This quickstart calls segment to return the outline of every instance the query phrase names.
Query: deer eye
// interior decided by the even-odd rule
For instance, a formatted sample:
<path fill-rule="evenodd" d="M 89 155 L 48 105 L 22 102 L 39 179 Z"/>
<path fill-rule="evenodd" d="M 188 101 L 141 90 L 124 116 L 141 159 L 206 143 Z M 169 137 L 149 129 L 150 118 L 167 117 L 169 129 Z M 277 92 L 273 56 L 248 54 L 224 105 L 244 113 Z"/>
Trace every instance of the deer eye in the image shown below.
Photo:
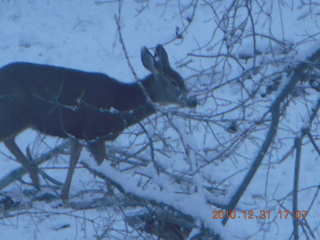
<path fill-rule="evenodd" d="M 177 88 L 178 88 L 178 83 L 175 81 L 170 81 L 170 84 Z"/>

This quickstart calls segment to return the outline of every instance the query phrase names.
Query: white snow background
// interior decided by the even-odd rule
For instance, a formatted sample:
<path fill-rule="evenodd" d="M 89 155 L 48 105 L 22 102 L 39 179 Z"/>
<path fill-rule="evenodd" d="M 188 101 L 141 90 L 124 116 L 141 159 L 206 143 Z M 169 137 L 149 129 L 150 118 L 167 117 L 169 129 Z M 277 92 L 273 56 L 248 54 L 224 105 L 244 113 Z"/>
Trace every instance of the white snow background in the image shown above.
<path fill-rule="evenodd" d="M 290 239 L 293 230 L 292 219 L 279 219 L 278 211 L 291 208 L 294 164 L 294 153 L 283 161 L 279 161 L 291 148 L 294 135 L 302 126 L 308 115 L 304 101 L 298 98 L 293 107 L 289 109 L 279 134 L 283 134 L 283 139 L 279 140 L 277 149 L 265 159 L 247 190 L 235 209 L 239 213 L 251 210 L 257 215 L 262 210 L 271 211 L 270 219 L 230 219 L 224 227 L 219 219 L 212 219 L 212 210 L 221 210 L 208 202 L 227 204 L 248 169 L 266 134 L 266 124 L 252 134 L 250 139 L 231 144 L 236 136 L 225 131 L 229 119 L 245 119 L 242 129 L 249 123 L 260 119 L 270 105 L 267 99 L 261 98 L 252 105 L 251 112 L 231 111 L 232 107 L 245 98 L 241 84 L 234 81 L 215 90 L 221 79 L 233 79 L 238 77 L 243 70 L 236 61 L 230 61 L 222 67 L 219 58 L 196 57 L 196 53 L 213 56 L 224 51 L 225 45 L 234 45 L 233 38 L 241 33 L 224 31 L 222 26 L 217 27 L 218 19 L 222 19 L 227 8 L 233 1 L 128 1 L 122 1 L 120 14 L 119 1 L 70 0 L 0 0 L 0 66 L 19 61 L 47 64 L 94 72 L 101 72 L 125 82 L 135 81 L 126 59 L 120 42 L 115 18 L 121 14 L 120 21 L 122 35 L 131 62 L 140 79 L 149 74 L 142 65 L 140 58 L 140 49 L 144 46 L 151 48 L 163 43 L 168 53 L 171 64 L 186 80 L 188 88 L 196 95 L 201 104 L 194 110 L 182 109 L 172 106 L 168 107 L 187 115 L 218 115 L 211 119 L 215 124 L 207 125 L 186 118 L 175 116 L 169 124 L 157 114 L 144 123 L 149 137 L 156 138 L 162 133 L 173 149 L 171 155 L 156 154 L 156 160 L 171 173 L 178 173 L 191 180 L 193 184 L 181 186 L 165 175 L 158 176 L 152 164 L 129 171 L 125 165 L 114 167 L 107 161 L 96 168 L 122 185 L 126 191 L 167 204 L 197 219 L 199 225 L 203 224 L 220 235 L 222 239 Z M 85 210 L 75 210 L 58 200 L 49 203 L 31 200 L 23 191 L 32 187 L 16 181 L 1 192 L 20 202 L 23 208 L 0 213 L 0 238 L 9 240 L 24 239 L 96 239 L 108 230 L 105 239 L 140 239 L 139 234 L 124 223 L 123 213 L 114 207 L 102 207 Z M 252 10 L 255 20 L 255 31 L 272 37 L 279 38 L 295 44 L 292 51 L 288 51 L 285 57 L 303 61 L 320 47 L 317 37 L 319 30 L 319 10 L 299 5 L 300 1 L 294 0 L 287 4 L 283 1 L 254 2 L 270 14 L 266 17 L 258 6 Z M 320 158 L 310 145 L 306 145 L 303 153 L 300 180 L 299 210 L 309 210 L 307 222 L 316 239 L 320 239 L 319 229 L 320 219 L 319 198 L 317 194 L 320 177 Z M 71 186 L 71 201 L 85 201 L 89 198 L 96 198 L 95 191 L 107 191 L 105 183 L 78 165 Z M 18 135 L 17 143 L 24 152 L 28 146 L 34 158 L 50 150 L 63 140 L 46 136 L 29 129 Z M 123 149 L 130 153 L 136 152 L 147 143 L 146 136 L 142 134 L 135 139 L 134 131 L 143 132 L 140 126 L 133 126 L 113 142 L 106 143 L 109 149 Z M 62 154 L 40 166 L 47 173 L 63 183 L 70 155 Z M 0 177 L 21 166 L 12 159 L 2 142 L 0 148 Z M 274 58 L 270 51 L 277 53 L 277 48 L 270 49 L 270 43 L 264 38 L 257 38 L 256 47 L 264 56 L 256 60 L 266 63 Z M 252 38 L 243 38 L 234 50 L 238 55 L 245 54 L 252 55 Z M 193 14 L 193 8 L 185 8 L 191 4 L 197 4 L 194 17 L 183 38 L 174 40 L 177 26 L 181 31 L 187 24 L 186 18 Z M 230 154 L 213 162 L 209 161 L 221 154 L 229 143 L 237 154 Z M 85 161 L 95 168 L 95 163 L 87 151 L 83 150 L 80 161 Z M 312 106 L 319 96 L 318 92 L 312 91 L 307 102 Z M 264 69 L 265 76 L 277 71 L 279 66 L 270 65 Z M 248 89 L 260 80 L 261 75 L 252 75 L 252 85 L 246 82 Z M 191 174 L 202 162 L 194 159 L 208 160 L 208 164 Z M 150 149 L 141 152 L 141 156 L 150 161 Z M 83 198 L 76 197 L 80 191 L 92 191 L 91 195 L 86 193 Z M 216 188 L 217 192 L 211 195 L 203 188 Z M 238 16 L 246 16 L 246 8 L 242 7 Z M 155 140 L 155 148 L 167 148 Z M 313 133 L 319 137 L 319 125 Z M 212 2 L 215 9 L 210 9 L 208 2 Z M 43 187 L 41 191 L 50 191 L 49 187 Z M 242 66 L 253 65 L 250 60 Z M 26 174 L 24 181 L 31 182 Z M 239 139 L 245 137 L 237 132 Z M 214 94 L 207 94 L 211 88 Z M 301 239 L 306 239 L 305 235 L 301 235 Z"/>

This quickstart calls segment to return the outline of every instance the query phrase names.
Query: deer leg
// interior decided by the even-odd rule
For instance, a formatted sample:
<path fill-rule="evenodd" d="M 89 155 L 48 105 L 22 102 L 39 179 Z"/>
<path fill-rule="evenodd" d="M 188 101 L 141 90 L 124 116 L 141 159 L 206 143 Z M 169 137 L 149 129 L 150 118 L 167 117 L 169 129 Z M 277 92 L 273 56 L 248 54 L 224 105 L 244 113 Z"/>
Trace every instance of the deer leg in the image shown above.
<path fill-rule="evenodd" d="M 67 175 L 63 188 L 62 187 L 61 198 L 64 200 L 68 200 L 69 196 L 69 192 L 72 179 L 74 171 L 79 159 L 82 148 L 82 145 L 75 139 L 70 139 L 71 143 L 70 150 L 70 157 L 69 168 L 67 174 Z"/>
<path fill-rule="evenodd" d="M 101 165 L 103 161 L 106 157 L 106 150 L 105 141 L 101 139 L 99 140 L 98 140 L 90 142 L 87 143 L 87 147 L 88 149 L 94 157 L 98 165 Z M 112 185 L 108 180 L 106 183 L 109 194 L 114 195 L 112 187 Z"/>
<path fill-rule="evenodd" d="M 39 189 L 39 183 L 38 168 L 34 161 L 30 161 L 22 152 L 18 146 L 16 144 L 14 140 L 14 137 L 10 137 L 5 140 L 4 139 L 4 144 L 15 157 L 17 161 L 25 167 L 29 173 L 29 174 L 34 186 L 38 189 Z"/>
<path fill-rule="evenodd" d="M 87 145 L 88 150 L 91 152 L 95 159 L 99 166 L 100 165 L 101 165 L 106 156 L 106 152 L 105 141 L 103 140 L 95 140 L 97 141 L 88 142 Z"/>

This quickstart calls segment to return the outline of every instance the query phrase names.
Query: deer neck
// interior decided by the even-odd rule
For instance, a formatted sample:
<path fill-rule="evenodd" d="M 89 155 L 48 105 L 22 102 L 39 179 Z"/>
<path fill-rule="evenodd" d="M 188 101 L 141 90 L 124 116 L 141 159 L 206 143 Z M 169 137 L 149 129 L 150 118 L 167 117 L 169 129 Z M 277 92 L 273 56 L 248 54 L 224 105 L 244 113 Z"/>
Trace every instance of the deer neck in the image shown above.
<path fill-rule="evenodd" d="M 154 80 L 152 75 L 148 75 L 145 79 L 130 85 L 133 89 L 130 90 L 131 93 L 136 93 L 135 95 L 131 95 L 132 103 L 133 103 L 130 109 L 127 110 L 122 112 L 122 116 L 127 127 L 133 125 L 137 123 L 156 112 L 156 110 L 150 100 L 152 100 L 152 93 L 150 89 L 151 89 L 152 81 Z"/>

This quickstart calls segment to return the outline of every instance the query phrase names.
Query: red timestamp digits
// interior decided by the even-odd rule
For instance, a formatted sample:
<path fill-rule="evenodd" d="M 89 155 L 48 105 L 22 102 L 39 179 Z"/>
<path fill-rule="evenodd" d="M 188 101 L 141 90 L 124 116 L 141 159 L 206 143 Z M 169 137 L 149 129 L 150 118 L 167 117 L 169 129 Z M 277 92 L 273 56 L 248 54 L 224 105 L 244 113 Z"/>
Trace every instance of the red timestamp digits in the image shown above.
<path fill-rule="evenodd" d="M 308 211 L 298 211 L 294 212 L 288 211 L 280 211 L 278 212 L 280 219 L 305 219 L 307 215 Z"/>
<path fill-rule="evenodd" d="M 260 211 L 257 215 L 253 210 L 240 212 L 232 211 L 227 211 L 223 210 L 217 211 L 216 210 L 211 212 L 213 213 L 212 219 L 223 219 L 225 218 L 230 219 L 228 218 L 235 219 L 270 219 L 271 211 Z M 277 216 L 281 219 L 302 219 L 306 218 L 308 211 L 298 211 L 294 212 L 288 211 L 279 211 Z"/>
<path fill-rule="evenodd" d="M 260 215 L 259 216 L 255 216 L 254 211 L 243 211 L 242 213 L 238 213 L 235 211 L 226 211 L 222 210 L 220 211 L 212 211 L 213 214 L 212 219 L 220 219 L 229 218 L 234 219 L 238 218 L 245 219 L 270 219 L 270 211 L 260 211 Z"/>

